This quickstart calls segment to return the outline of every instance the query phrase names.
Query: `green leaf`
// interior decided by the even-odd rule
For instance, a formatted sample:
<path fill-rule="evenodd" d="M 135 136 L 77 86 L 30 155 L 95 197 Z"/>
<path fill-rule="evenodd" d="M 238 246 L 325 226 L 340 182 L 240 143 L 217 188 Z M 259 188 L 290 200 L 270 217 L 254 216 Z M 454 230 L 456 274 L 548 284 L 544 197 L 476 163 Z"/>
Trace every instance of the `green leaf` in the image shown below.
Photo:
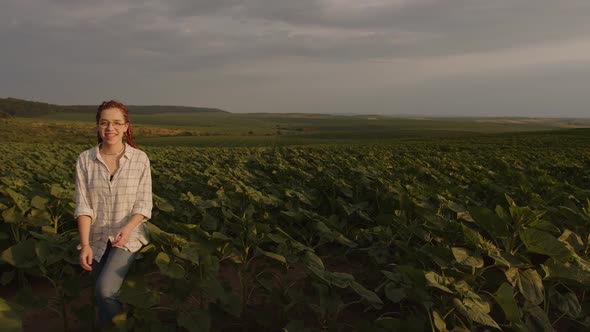
<path fill-rule="evenodd" d="M 257 247 L 256 250 L 256 254 L 265 256 L 272 259 L 280 262 L 284 264 L 287 264 L 287 262 L 286 258 L 282 255 L 271 252 L 265 251 Z"/>
<path fill-rule="evenodd" d="M 446 204 L 448 208 L 454 212 L 458 213 L 461 212 L 465 212 L 466 210 L 463 206 L 459 204 L 452 201 L 447 201 Z"/>
<path fill-rule="evenodd" d="M 52 184 L 50 188 L 50 195 L 56 198 L 63 199 L 73 199 L 74 194 L 72 191 L 64 189 L 61 185 L 57 184 Z"/>
<path fill-rule="evenodd" d="M 40 196 L 35 196 L 31 201 L 31 206 L 32 206 L 37 209 L 42 210 L 44 210 L 48 201 L 49 201 L 48 199 Z"/>
<path fill-rule="evenodd" d="M 469 250 L 465 248 L 457 247 L 453 247 L 452 250 L 453 255 L 459 264 L 470 266 L 476 268 L 480 268 L 484 266 L 484 262 L 482 257 L 478 254 L 474 253 Z"/>
<path fill-rule="evenodd" d="M 266 234 L 266 237 L 275 243 L 280 244 L 285 243 L 287 242 L 287 238 L 279 234 L 275 234 L 270 233 Z"/>
<path fill-rule="evenodd" d="M 41 230 L 46 233 L 57 234 L 57 233 L 54 227 L 52 226 L 43 226 L 42 225 Z"/>
<path fill-rule="evenodd" d="M 200 264 L 200 258 L 209 254 L 209 252 L 201 246 L 201 244 L 192 243 L 184 246 L 182 246 L 179 251 L 178 249 L 173 247 L 172 252 L 175 256 L 189 261 L 194 264 Z"/>
<path fill-rule="evenodd" d="M 585 286 L 590 284 L 590 269 L 581 265 L 579 261 L 575 260 L 563 263 L 557 262 L 549 258 L 545 263 L 541 265 L 545 273 L 545 279 L 556 280 L 573 281 Z"/>
<path fill-rule="evenodd" d="M 215 299 L 220 308 L 235 317 L 239 317 L 241 313 L 241 303 L 240 299 L 237 295 L 230 291 L 226 291 L 218 280 L 214 279 L 209 279 L 203 280 L 199 283 L 199 288 Z"/>
<path fill-rule="evenodd" d="M 318 231 L 319 235 L 325 238 L 330 241 L 334 241 L 343 245 L 354 249 L 357 245 L 356 243 L 350 240 L 338 231 L 330 229 L 324 222 L 320 221 L 316 221 L 315 226 L 316 230 Z"/>
<path fill-rule="evenodd" d="M 560 234 L 561 230 L 550 222 L 545 220 L 537 220 L 529 225 L 530 227 L 538 230 L 556 234 Z"/>
<path fill-rule="evenodd" d="M 549 318 L 543 309 L 536 305 L 526 302 L 524 306 L 524 311 L 527 313 L 526 320 L 527 325 L 531 331 L 553 332 L 554 330 L 549 319 Z"/>
<path fill-rule="evenodd" d="M 469 211 L 475 222 L 484 230 L 494 238 L 509 237 L 509 229 L 507 223 L 501 218 L 493 211 L 487 208 L 483 207 L 470 207 Z"/>
<path fill-rule="evenodd" d="M 488 252 L 488 256 L 494 260 L 496 265 L 505 267 L 510 268 L 527 268 L 532 265 L 524 261 L 524 260 L 517 256 L 512 255 L 504 251 L 499 250 L 496 250 Z"/>
<path fill-rule="evenodd" d="M 216 230 L 218 227 L 219 222 L 217 218 L 208 213 L 207 213 L 203 215 L 202 225 L 203 229 L 210 231 Z"/>
<path fill-rule="evenodd" d="M 159 269 L 162 274 L 174 279 L 180 279 L 184 278 L 185 274 L 184 268 L 179 264 L 171 260 L 169 256 L 165 252 L 161 252 L 156 256 L 155 262 Z"/>
<path fill-rule="evenodd" d="M 459 220 L 463 220 L 469 222 L 474 222 L 474 221 L 470 213 L 466 211 L 462 211 L 464 212 L 457 212 L 457 219 Z"/>
<path fill-rule="evenodd" d="M 153 195 L 154 206 L 159 210 L 163 212 L 167 212 L 170 213 L 175 211 L 175 209 L 173 205 L 169 203 L 169 201 L 164 198 L 161 197 L 154 194 Z"/>
<path fill-rule="evenodd" d="M 2 212 L 2 216 L 5 222 L 8 223 L 18 224 L 23 218 L 23 217 L 22 213 L 18 212 L 15 205 L 12 208 L 3 210 Z"/>
<path fill-rule="evenodd" d="M 121 293 L 118 298 L 119 302 L 130 304 L 133 306 L 146 309 L 158 305 L 160 302 L 160 295 L 156 292 L 152 291 L 148 289 L 145 281 L 138 276 L 136 277 L 128 278 L 123 284 L 121 288 Z"/>
<path fill-rule="evenodd" d="M 340 288 L 345 288 L 349 287 L 351 282 L 355 280 L 353 275 L 347 273 L 333 272 L 324 271 L 324 276 L 327 280 L 329 284 Z"/>
<path fill-rule="evenodd" d="M 404 288 L 400 288 L 395 284 L 390 282 L 386 284 L 385 289 L 385 294 L 388 299 L 394 303 L 398 303 L 402 301 L 407 295 L 406 296 L 406 291 Z"/>
<path fill-rule="evenodd" d="M 532 269 L 528 269 L 520 272 L 518 278 L 518 288 L 525 298 L 533 304 L 537 305 L 541 304 L 544 300 L 544 290 L 543 283 L 541 277 L 536 270 Z"/>
<path fill-rule="evenodd" d="M 351 289 L 354 291 L 364 299 L 374 306 L 379 306 L 383 304 L 382 300 L 372 291 L 369 290 L 359 283 L 353 280 L 350 284 Z"/>
<path fill-rule="evenodd" d="M 434 287 L 444 291 L 448 293 L 454 294 L 454 292 L 447 287 L 446 286 L 452 283 L 454 279 L 450 277 L 443 277 L 437 274 L 436 272 L 431 271 L 426 273 L 425 272 L 426 284 L 427 286 Z"/>
<path fill-rule="evenodd" d="M 173 247 L 182 247 L 187 246 L 192 243 L 183 237 L 173 233 L 169 233 L 161 229 L 154 224 L 150 222 L 145 223 L 148 229 L 153 243 L 157 243 L 167 245 Z"/>
<path fill-rule="evenodd" d="M 475 298 L 480 299 L 480 296 L 472 290 L 471 286 L 464 280 L 460 280 L 452 284 L 453 287 L 462 297 L 467 298 Z"/>
<path fill-rule="evenodd" d="M 473 299 L 469 299 L 468 305 L 466 305 L 458 299 L 454 297 L 453 303 L 458 312 L 464 316 L 474 321 L 484 325 L 500 329 L 497 323 L 487 314 L 483 308 L 485 308 L 485 305 L 475 304 L 476 303 Z"/>
<path fill-rule="evenodd" d="M 492 252 L 497 252 L 498 248 L 491 242 L 483 237 L 479 232 L 473 230 L 469 227 L 461 223 L 461 229 L 466 241 L 472 244 L 479 249 L 489 253 Z"/>
<path fill-rule="evenodd" d="M 35 244 L 35 252 L 37 256 L 42 264 L 47 264 L 48 259 L 51 255 L 51 244 L 45 241 L 37 241 Z"/>
<path fill-rule="evenodd" d="M 521 207 L 517 206 L 515 202 L 506 194 L 504 194 L 509 204 L 509 210 L 512 221 L 516 229 L 517 228 L 529 225 L 539 220 L 539 219 L 543 214 L 542 212 L 534 211 L 529 206 Z"/>
<path fill-rule="evenodd" d="M 558 239 L 560 241 L 564 243 L 572 249 L 569 249 L 575 252 L 583 251 L 584 249 L 584 242 L 580 236 L 574 232 L 569 230 L 570 229 L 565 229 L 562 234 Z"/>
<path fill-rule="evenodd" d="M 510 268 L 506 270 L 505 269 L 504 273 L 509 283 L 514 287 L 516 287 L 518 282 L 519 275 L 519 271 L 521 271 L 517 268 Z"/>
<path fill-rule="evenodd" d="M 565 245 L 552 235 L 546 232 L 535 229 L 526 229 L 519 234 L 522 241 L 529 252 L 548 255 L 559 261 L 567 261 L 572 255 Z"/>
<path fill-rule="evenodd" d="M 31 239 L 27 239 L 10 247 L 5 250 L 0 254 L 0 258 L 4 261 L 13 266 L 19 268 L 27 268 L 36 266 L 35 240 Z"/>
<path fill-rule="evenodd" d="M 190 311 L 186 311 L 182 312 L 178 315 L 177 320 L 178 326 L 182 327 L 191 332 L 202 332 L 210 331 L 211 327 L 211 318 L 209 312 L 204 310 L 196 309 L 191 309 Z"/>
<path fill-rule="evenodd" d="M 422 287 L 426 285 L 426 280 L 424 276 L 424 271 L 413 266 L 409 265 L 400 265 L 396 266 L 398 271 L 403 274 L 405 278 L 409 279 L 413 284 L 413 285 L 418 287 Z"/>
<path fill-rule="evenodd" d="M 222 233 L 218 232 L 212 232 L 211 237 L 211 239 L 215 240 L 224 241 L 231 241 L 231 238 Z"/>
<path fill-rule="evenodd" d="M 446 324 L 444 320 L 437 311 L 433 310 L 432 314 L 433 318 L 434 324 L 436 328 L 439 332 L 447 332 L 448 330 Z"/>
<path fill-rule="evenodd" d="M 30 209 L 30 206 L 28 198 L 24 195 L 20 194 L 9 188 L 6 188 L 5 191 L 12 199 L 22 214 L 23 213 L 24 213 Z"/>
<path fill-rule="evenodd" d="M 486 314 L 489 314 L 491 310 L 491 304 L 487 301 L 484 300 L 480 298 L 479 298 L 468 297 L 463 299 L 463 303 L 467 308 L 471 308 L 477 311 L 480 311 Z"/>
<path fill-rule="evenodd" d="M 51 225 L 53 224 L 53 221 L 51 216 L 48 212 L 34 208 L 26 215 L 25 220 L 28 224 L 39 227 Z"/>
<path fill-rule="evenodd" d="M 572 292 L 568 292 L 561 294 L 554 290 L 551 295 L 552 304 L 555 304 L 560 311 L 569 316 L 573 318 L 579 317 L 582 311 L 581 305 L 576 295 Z"/>
<path fill-rule="evenodd" d="M 314 253 L 310 251 L 305 251 L 303 262 L 308 269 L 317 275 L 321 278 L 324 278 L 323 271 L 325 271 L 325 268 L 323 263 L 321 259 Z"/>
<path fill-rule="evenodd" d="M 502 309 L 505 315 L 508 320 L 514 323 L 520 323 L 521 313 L 517 304 L 514 298 L 513 288 L 507 283 L 503 283 L 496 292 L 493 296 L 498 303 Z"/>
<path fill-rule="evenodd" d="M 8 301 L 0 297 L 0 322 L 2 331 L 12 332 L 13 331 L 15 332 L 22 331 L 22 326 L 24 315 L 24 308 L 17 304 Z"/>

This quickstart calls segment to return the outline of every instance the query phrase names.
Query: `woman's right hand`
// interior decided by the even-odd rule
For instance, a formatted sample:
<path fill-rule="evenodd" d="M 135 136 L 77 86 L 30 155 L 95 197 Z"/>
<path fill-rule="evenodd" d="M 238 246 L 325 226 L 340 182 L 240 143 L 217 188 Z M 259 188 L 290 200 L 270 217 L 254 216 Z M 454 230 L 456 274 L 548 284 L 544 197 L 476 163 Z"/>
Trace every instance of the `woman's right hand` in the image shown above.
<path fill-rule="evenodd" d="M 80 263 L 83 269 L 87 271 L 91 271 L 92 269 L 93 252 L 91 246 L 89 245 L 83 245 L 80 251 Z"/>

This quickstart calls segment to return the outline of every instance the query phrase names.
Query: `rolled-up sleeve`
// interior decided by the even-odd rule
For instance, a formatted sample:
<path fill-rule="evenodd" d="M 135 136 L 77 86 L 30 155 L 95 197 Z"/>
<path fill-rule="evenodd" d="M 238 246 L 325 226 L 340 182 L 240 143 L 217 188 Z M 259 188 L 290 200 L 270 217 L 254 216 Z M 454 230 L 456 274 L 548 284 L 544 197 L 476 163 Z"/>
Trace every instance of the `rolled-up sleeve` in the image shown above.
<path fill-rule="evenodd" d="M 136 199 L 133 206 L 132 214 L 140 214 L 146 217 L 142 220 L 145 222 L 151 218 L 153 204 L 152 195 L 152 183 L 150 165 L 150 160 L 146 157 L 144 168 L 141 174 L 137 191 Z"/>
<path fill-rule="evenodd" d="M 75 198 L 75 204 L 76 206 L 74 214 L 74 219 L 81 215 L 88 215 L 94 222 L 95 216 L 95 212 L 92 207 L 90 203 L 90 194 L 88 188 L 88 171 L 86 165 L 84 156 L 81 154 L 78 158 L 76 165 L 76 175 Z"/>

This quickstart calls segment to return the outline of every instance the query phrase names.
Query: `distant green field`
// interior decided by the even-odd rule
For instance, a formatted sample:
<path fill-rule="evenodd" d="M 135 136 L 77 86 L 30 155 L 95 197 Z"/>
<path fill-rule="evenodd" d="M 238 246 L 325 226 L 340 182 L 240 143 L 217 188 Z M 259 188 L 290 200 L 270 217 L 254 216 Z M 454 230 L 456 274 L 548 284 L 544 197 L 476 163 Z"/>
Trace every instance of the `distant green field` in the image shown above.
<path fill-rule="evenodd" d="M 583 120 L 534 119 L 479 119 L 457 118 L 435 118 L 423 119 L 365 115 L 366 116 L 347 116 L 312 114 L 245 114 L 223 113 L 169 113 L 165 114 L 131 114 L 133 134 L 138 144 L 160 146 L 271 146 L 333 144 L 358 144 L 382 142 L 404 139 L 432 139 L 475 136 L 493 134 L 553 131 L 582 126 L 589 121 Z M 36 117 L 4 119 L 0 120 L 0 139 L 4 142 L 19 142 L 42 143 L 50 142 L 88 144 L 96 143 L 96 134 L 93 116 L 88 113 L 71 113 L 60 112 Z"/>
<path fill-rule="evenodd" d="M 449 131 L 494 133 L 499 132 L 532 131 L 555 129 L 560 123 L 547 121 L 523 123 L 506 121 L 502 122 L 483 121 L 475 119 L 446 118 L 426 119 L 400 118 L 381 116 L 349 116 L 306 114 L 244 114 L 222 113 L 197 113 L 191 114 L 168 113 L 164 114 L 131 114 L 131 123 L 144 125 L 175 128 L 188 128 L 206 131 L 210 133 L 221 133 L 229 135 L 266 135 L 270 133 L 293 134 L 308 136 L 347 138 L 349 134 L 356 138 L 365 136 L 369 138 L 409 136 L 417 133 L 421 135 L 426 131 L 444 132 Z M 37 119 L 63 121 L 86 122 L 94 121 L 87 114 L 77 113 L 55 113 L 50 115 L 42 116 Z"/>

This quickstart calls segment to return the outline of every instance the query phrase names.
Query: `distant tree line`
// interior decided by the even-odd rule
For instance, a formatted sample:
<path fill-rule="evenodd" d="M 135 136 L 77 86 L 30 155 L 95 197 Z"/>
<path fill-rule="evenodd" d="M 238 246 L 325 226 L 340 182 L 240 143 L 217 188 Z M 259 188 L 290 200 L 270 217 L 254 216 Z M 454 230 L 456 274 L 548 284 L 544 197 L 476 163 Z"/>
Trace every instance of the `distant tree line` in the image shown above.
<path fill-rule="evenodd" d="M 0 118 L 15 117 L 35 117 L 60 112 L 74 112 L 95 113 L 98 105 L 58 105 L 40 102 L 29 101 L 10 97 L 8 98 L 0 98 Z M 128 105 L 128 107 L 133 113 L 138 114 L 176 113 L 206 113 L 215 112 L 230 113 L 221 109 L 202 107 L 172 106 L 160 105 L 150 105 L 146 106 Z"/>
<path fill-rule="evenodd" d="M 21 116 L 25 117 L 41 115 L 58 112 L 61 106 L 46 103 L 38 102 L 33 102 L 19 99 L 11 98 L 0 98 L 0 113 L 3 113 L 3 117 L 10 116 L 10 117 Z"/>

